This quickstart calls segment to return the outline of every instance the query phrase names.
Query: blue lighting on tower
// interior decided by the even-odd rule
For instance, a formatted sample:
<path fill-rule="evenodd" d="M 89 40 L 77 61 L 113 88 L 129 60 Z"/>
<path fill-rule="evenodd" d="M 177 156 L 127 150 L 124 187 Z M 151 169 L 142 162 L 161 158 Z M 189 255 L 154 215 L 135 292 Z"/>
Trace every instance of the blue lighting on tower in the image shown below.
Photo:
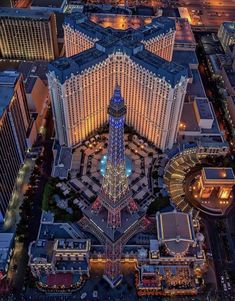
<path fill-rule="evenodd" d="M 126 176 L 128 177 L 132 174 L 132 170 L 133 166 L 132 161 L 128 156 L 125 156 L 125 164 Z M 106 167 L 107 163 L 107 157 L 106 155 L 102 157 L 100 162 L 99 165 L 100 172 L 103 177 L 105 174 Z"/>

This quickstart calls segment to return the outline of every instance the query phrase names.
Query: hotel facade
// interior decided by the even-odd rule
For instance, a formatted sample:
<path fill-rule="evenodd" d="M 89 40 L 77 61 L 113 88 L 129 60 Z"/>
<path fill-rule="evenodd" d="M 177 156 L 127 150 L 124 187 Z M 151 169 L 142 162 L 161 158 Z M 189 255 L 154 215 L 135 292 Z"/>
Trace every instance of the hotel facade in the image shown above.
<path fill-rule="evenodd" d="M 5 59 L 28 60 L 44 60 L 49 61 L 55 59 L 58 55 L 56 20 L 54 13 L 34 11 L 30 9 L 10 8 L 0 8 L 0 56 Z"/>
<path fill-rule="evenodd" d="M 0 217 L 4 218 L 12 193 L 19 170 L 24 161 L 27 148 L 26 136 L 29 123 L 29 114 L 23 82 L 22 76 L 15 72 L 0 72 L 0 92 L 1 96 L 0 111 L 0 158 L 1 156 L 0 165 Z"/>
<path fill-rule="evenodd" d="M 174 41 L 175 29 L 174 21 L 167 18 L 154 19 L 152 23 L 137 30 L 128 29 L 124 31 L 101 27 L 90 21 L 84 15 L 76 14 L 65 20 L 65 48 L 67 57 L 59 59 L 50 63 L 49 68 L 48 78 L 56 127 L 56 132 L 60 145 L 75 147 L 86 138 L 108 122 L 107 107 L 116 85 L 120 86 L 123 96 L 126 100 L 127 110 L 126 123 L 131 126 L 141 135 L 161 149 L 171 148 L 176 139 L 178 127 L 188 80 L 188 73 L 186 68 L 171 61 Z"/>

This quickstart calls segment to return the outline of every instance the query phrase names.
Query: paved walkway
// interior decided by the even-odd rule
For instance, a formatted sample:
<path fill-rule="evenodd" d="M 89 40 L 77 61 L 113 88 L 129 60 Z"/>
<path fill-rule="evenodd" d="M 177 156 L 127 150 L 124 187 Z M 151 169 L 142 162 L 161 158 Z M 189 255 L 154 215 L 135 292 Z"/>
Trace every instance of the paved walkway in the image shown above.
<path fill-rule="evenodd" d="M 3 227 L 3 231 L 10 232 L 15 232 L 16 226 L 18 224 L 20 217 L 19 212 L 19 208 L 21 205 L 24 197 L 24 193 L 25 193 L 28 187 L 28 185 L 29 179 L 35 165 L 35 161 L 31 159 L 26 159 L 24 164 L 20 170 L 16 181 L 16 185 L 15 189 L 13 193 L 13 196 L 10 202 Z"/>

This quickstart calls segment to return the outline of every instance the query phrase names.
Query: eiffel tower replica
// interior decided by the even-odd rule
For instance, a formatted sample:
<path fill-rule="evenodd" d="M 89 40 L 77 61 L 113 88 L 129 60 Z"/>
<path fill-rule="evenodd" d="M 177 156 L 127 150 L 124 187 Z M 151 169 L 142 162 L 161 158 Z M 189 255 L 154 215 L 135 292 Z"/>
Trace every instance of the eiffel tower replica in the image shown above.
<path fill-rule="evenodd" d="M 80 222 L 82 227 L 96 236 L 105 247 L 105 256 L 106 262 L 105 266 L 104 277 L 113 288 L 121 282 L 122 278 L 120 264 L 123 246 L 133 235 L 140 231 L 145 227 L 147 222 L 143 212 L 141 212 L 132 197 L 132 194 L 128 184 L 128 180 L 126 175 L 125 160 L 124 127 L 126 111 L 127 111 L 124 100 L 121 95 L 120 86 L 116 86 L 108 108 L 109 120 L 109 138 L 107 160 L 106 171 L 103 180 L 101 190 L 96 200 L 90 207 L 83 210 L 84 216 Z"/>

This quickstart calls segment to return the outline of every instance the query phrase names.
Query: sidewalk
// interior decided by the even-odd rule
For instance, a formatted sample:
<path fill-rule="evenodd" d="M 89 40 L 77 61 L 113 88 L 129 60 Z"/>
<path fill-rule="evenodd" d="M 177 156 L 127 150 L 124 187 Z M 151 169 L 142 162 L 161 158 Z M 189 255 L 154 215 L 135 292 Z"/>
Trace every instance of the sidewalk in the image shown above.
<path fill-rule="evenodd" d="M 19 209 L 22 203 L 24 197 L 24 193 L 25 193 L 28 187 L 28 183 L 29 179 L 34 167 L 35 163 L 36 162 L 31 159 L 26 158 L 24 165 L 22 167 L 19 171 L 18 176 L 16 180 L 15 188 L 12 195 L 12 199 L 10 201 L 8 210 L 6 214 L 5 221 L 3 225 L 3 232 L 15 232 L 17 224 L 18 224 L 20 218 Z"/>

